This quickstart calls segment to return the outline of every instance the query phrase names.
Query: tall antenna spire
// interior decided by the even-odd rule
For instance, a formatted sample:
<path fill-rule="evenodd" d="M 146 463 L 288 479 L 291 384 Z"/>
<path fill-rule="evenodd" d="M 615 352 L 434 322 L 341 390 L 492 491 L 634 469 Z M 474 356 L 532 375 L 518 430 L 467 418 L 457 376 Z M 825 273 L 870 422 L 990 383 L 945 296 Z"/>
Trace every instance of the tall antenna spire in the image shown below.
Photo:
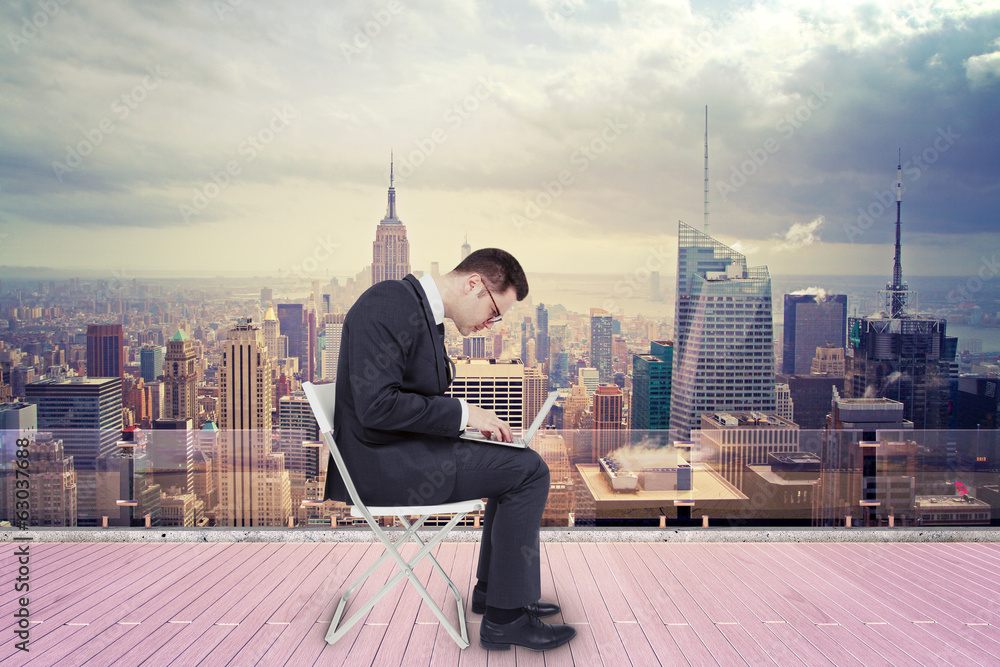
<path fill-rule="evenodd" d="M 388 190 L 388 202 L 387 219 L 392 220 L 396 220 L 394 180 L 394 158 L 393 153 L 391 150 L 390 159 L 390 186 Z"/>
<path fill-rule="evenodd" d="M 903 315 L 907 299 L 907 287 L 903 282 L 901 264 L 901 147 L 898 154 L 897 175 L 897 212 L 894 262 L 892 284 L 887 287 L 890 317 L 897 318 Z"/>
<path fill-rule="evenodd" d="M 706 235 L 709 233 L 709 206 L 708 202 L 709 190 L 708 150 L 708 104 L 705 107 L 705 142 L 704 165 L 704 217 L 703 230 Z"/>

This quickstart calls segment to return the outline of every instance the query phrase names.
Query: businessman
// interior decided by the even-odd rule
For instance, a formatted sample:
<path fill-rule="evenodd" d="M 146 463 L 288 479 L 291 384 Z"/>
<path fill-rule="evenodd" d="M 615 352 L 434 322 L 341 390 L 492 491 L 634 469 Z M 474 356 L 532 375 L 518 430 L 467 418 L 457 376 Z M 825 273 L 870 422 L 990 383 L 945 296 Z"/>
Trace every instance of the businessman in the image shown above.
<path fill-rule="evenodd" d="M 488 649 L 509 649 L 512 644 L 542 651 L 568 642 L 576 633 L 569 625 L 547 624 L 538 618 L 559 613 L 558 605 L 540 600 L 539 527 L 549 488 L 549 470 L 535 451 L 458 439 L 466 427 L 508 442 L 512 440 L 511 428 L 493 412 L 445 395 L 454 371 L 444 345 L 444 318 L 450 319 L 463 336 L 492 327 L 512 305 L 528 296 L 528 283 L 518 260 L 503 250 L 491 248 L 474 251 L 447 275 L 384 281 L 369 288 L 348 312 L 343 325 L 337 376 L 337 405 L 334 416 L 334 437 L 364 503 L 379 505 L 434 504 L 479 498 L 488 498 L 472 605 L 474 613 L 484 613 L 479 644 Z M 332 461 L 327 472 L 326 498 L 348 501 L 348 494 Z"/>

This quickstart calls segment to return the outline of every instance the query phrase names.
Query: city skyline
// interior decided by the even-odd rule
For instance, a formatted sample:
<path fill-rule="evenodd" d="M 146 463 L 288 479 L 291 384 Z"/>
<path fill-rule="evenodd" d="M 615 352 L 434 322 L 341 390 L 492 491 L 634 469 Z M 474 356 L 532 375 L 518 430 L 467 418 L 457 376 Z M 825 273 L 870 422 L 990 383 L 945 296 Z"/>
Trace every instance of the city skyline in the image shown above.
<path fill-rule="evenodd" d="M 501 246 L 516 254 L 530 271 L 627 273 L 657 260 L 666 279 L 676 254 L 676 220 L 703 228 L 704 106 L 709 106 L 709 233 L 777 274 L 854 275 L 890 267 L 896 150 L 903 149 L 905 275 L 968 275 L 993 270 L 991 249 L 1000 245 L 995 225 L 998 137 L 992 118 L 1000 93 L 1000 11 L 983 3 L 809 4 L 790 2 L 507 3 L 499 5 L 442 2 L 419 8 L 394 0 L 351 7 L 179 2 L 145 6 L 109 2 L 11 6 L 0 11 L 3 40 L 0 152 L 0 266 L 84 270 L 140 276 L 151 270 L 275 275 L 315 261 L 316 276 L 359 272 L 368 262 L 389 179 L 384 164 L 394 150 L 400 218 L 407 222 L 413 268 L 454 267 L 466 234 L 472 247 Z"/>

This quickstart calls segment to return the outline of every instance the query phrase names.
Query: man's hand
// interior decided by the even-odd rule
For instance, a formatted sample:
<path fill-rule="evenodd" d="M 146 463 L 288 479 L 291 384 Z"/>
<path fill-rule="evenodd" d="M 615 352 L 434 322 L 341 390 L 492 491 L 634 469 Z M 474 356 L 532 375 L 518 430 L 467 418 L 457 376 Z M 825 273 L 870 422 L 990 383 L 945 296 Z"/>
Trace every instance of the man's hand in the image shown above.
<path fill-rule="evenodd" d="M 492 411 L 484 409 L 470 403 L 468 406 L 469 411 L 468 420 L 468 428 L 478 429 L 484 437 L 489 438 L 495 433 L 498 440 L 506 442 L 512 442 L 513 438 L 511 429 L 507 423 L 502 420 Z"/>

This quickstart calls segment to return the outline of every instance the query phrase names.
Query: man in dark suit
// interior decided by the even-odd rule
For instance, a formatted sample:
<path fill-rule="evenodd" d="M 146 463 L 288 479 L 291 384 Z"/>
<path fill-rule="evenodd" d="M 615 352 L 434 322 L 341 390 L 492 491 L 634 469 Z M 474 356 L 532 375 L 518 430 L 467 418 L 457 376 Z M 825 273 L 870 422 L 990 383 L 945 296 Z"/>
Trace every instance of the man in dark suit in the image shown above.
<path fill-rule="evenodd" d="M 480 642 L 484 648 L 507 649 L 514 644 L 540 651 L 566 643 L 576 634 L 571 626 L 544 623 L 538 618 L 560 612 L 558 605 L 540 601 L 539 526 L 550 486 L 547 464 L 532 450 L 459 440 L 459 434 L 467 428 L 479 429 L 484 435 L 511 442 L 511 429 L 496 413 L 445 395 L 454 371 L 444 345 L 444 318 L 450 318 L 463 336 L 493 326 L 514 303 L 527 297 L 528 283 L 519 262 L 504 250 L 489 248 L 472 252 L 452 272 L 436 278 L 429 275 L 380 282 L 368 289 L 348 312 L 343 327 L 337 375 L 337 404 L 334 413 L 334 437 L 363 501 L 377 505 L 434 504 L 479 498 L 488 498 L 472 610 L 484 614 Z M 331 460 L 327 473 L 326 498 L 349 501 L 344 484 Z"/>

